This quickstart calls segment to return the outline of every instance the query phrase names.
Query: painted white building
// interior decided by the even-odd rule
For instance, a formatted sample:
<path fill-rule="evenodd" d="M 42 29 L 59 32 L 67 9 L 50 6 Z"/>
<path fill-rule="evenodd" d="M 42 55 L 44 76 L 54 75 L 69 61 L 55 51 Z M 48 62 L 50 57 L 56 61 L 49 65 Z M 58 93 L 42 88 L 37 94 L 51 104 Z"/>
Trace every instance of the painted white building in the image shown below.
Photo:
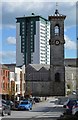
<path fill-rule="evenodd" d="M 14 72 L 10 72 L 10 77 L 9 75 L 10 82 L 13 81 L 15 81 L 15 73 Z"/>
<path fill-rule="evenodd" d="M 48 20 L 40 16 L 37 16 L 33 15 L 31 16 L 16 18 L 17 19 L 16 26 L 16 66 L 21 66 L 25 64 L 26 65 L 30 63 L 31 64 L 50 64 L 50 48 L 49 44 L 50 34 L 50 24 Z"/>
<path fill-rule="evenodd" d="M 9 81 L 10 79 L 9 84 L 9 93 L 10 95 L 14 95 L 15 93 L 15 73 L 11 71 L 10 70 Z"/>
<path fill-rule="evenodd" d="M 24 96 L 25 92 L 25 66 L 22 66 L 22 68 L 16 67 L 15 68 L 15 96 L 18 96 L 17 98 L 19 101 L 19 96 L 20 96 Z"/>
<path fill-rule="evenodd" d="M 24 96 L 26 88 L 25 75 L 25 65 L 23 65 L 22 68 L 22 96 Z"/>
<path fill-rule="evenodd" d="M 15 95 L 16 97 L 19 93 L 20 95 L 20 72 L 23 71 L 19 68 L 15 67 L 15 89 L 16 93 L 15 91 Z"/>

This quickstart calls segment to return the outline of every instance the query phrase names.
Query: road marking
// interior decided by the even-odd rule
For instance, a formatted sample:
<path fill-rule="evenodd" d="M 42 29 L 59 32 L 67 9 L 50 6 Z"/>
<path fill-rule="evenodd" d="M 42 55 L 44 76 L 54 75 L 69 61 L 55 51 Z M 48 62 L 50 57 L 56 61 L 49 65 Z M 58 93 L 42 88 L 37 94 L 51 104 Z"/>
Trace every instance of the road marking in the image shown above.
<path fill-rule="evenodd" d="M 56 118 L 61 117 L 59 116 L 63 114 L 60 112 L 56 113 L 58 112 L 47 112 L 41 115 L 35 117 L 38 118 L 51 118 L 49 117 L 53 118 Z"/>
<path fill-rule="evenodd" d="M 0 120 L 3 118 L 1 117 L 0 117 Z"/>

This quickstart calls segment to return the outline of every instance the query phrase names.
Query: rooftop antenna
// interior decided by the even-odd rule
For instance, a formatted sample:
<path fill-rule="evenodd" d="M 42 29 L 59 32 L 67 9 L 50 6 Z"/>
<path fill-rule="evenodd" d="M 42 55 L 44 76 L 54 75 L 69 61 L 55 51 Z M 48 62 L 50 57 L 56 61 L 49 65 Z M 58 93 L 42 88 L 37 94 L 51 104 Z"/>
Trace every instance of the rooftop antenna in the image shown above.
<path fill-rule="evenodd" d="M 58 9 L 58 2 L 56 2 L 56 6 L 55 15 L 58 15 L 59 14 Z"/>
<path fill-rule="evenodd" d="M 58 9 L 58 2 L 56 2 L 56 9 Z"/>

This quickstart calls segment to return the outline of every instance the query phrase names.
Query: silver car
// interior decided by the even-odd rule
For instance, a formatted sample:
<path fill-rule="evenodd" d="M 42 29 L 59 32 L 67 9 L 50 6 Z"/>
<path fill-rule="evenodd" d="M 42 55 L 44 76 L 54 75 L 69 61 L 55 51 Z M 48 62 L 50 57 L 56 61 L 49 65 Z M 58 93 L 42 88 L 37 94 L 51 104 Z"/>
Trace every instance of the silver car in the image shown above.
<path fill-rule="evenodd" d="M 72 110 L 72 114 L 78 117 L 78 99 L 74 105 L 73 104 Z"/>
<path fill-rule="evenodd" d="M 7 114 L 7 115 L 11 115 L 11 110 L 10 105 L 8 105 L 6 101 L 2 99 L 0 99 L 0 112 L 1 116 L 3 116 Z"/>

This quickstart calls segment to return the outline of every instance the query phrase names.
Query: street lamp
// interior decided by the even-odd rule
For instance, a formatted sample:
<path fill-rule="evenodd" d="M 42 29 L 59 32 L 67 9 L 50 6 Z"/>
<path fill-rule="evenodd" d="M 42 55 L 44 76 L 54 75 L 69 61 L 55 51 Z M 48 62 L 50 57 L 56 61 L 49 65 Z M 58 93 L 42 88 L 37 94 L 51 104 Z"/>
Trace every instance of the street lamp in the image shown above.
<path fill-rule="evenodd" d="M 34 74 L 29 73 L 29 79 L 31 84 L 31 88 L 29 88 L 30 90 L 30 94 L 34 93 L 33 92 L 33 76 L 32 75 Z"/>

